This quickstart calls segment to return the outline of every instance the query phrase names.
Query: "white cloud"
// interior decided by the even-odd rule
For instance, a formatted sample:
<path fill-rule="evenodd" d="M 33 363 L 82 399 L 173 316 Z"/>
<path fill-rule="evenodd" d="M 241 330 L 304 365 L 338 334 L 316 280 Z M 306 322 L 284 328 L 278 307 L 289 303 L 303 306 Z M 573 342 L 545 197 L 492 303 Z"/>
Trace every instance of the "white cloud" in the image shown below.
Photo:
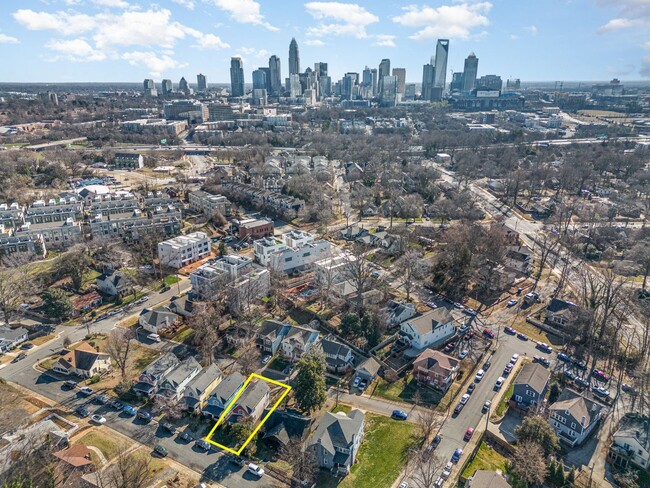
<path fill-rule="evenodd" d="M 184 6 L 190 10 L 194 10 L 195 6 L 195 4 L 193 0 L 172 0 L 173 2 L 182 6 Z"/>
<path fill-rule="evenodd" d="M 93 3 L 99 6 L 109 7 L 114 8 L 128 8 L 131 6 L 126 1 L 122 0 L 92 0 Z"/>
<path fill-rule="evenodd" d="M 376 46 L 391 47 L 396 47 L 395 40 L 396 36 L 383 34 L 379 34 L 374 36 L 375 40 L 376 41 L 372 44 Z"/>
<path fill-rule="evenodd" d="M 510 37 L 511 40 L 517 40 L 519 37 L 517 35 L 513 34 L 511 34 Z"/>
<path fill-rule="evenodd" d="M 378 22 L 379 18 L 358 4 L 335 2 L 310 2 L 305 4 L 305 8 L 310 15 L 320 23 L 315 26 L 311 27 L 307 30 L 307 35 L 311 37 L 318 37 L 348 35 L 360 38 L 367 38 L 366 26 Z"/>
<path fill-rule="evenodd" d="M 76 35 L 88 32 L 95 28 L 97 24 L 95 17 L 83 14 L 66 13 L 60 11 L 55 13 L 41 12 L 37 12 L 30 9 L 20 9 L 13 13 L 14 19 L 26 29 L 35 31 L 46 30 L 51 30 L 64 35 Z"/>
<path fill-rule="evenodd" d="M 186 65 L 179 62 L 166 54 L 160 55 L 160 56 L 153 52 L 134 51 L 132 52 L 127 52 L 122 54 L 121 58 L 130 64 L 137 67 L 141 67 L 144 65 L 149 71 L 150 75 L 156 78 L 162 77 L 164 72 L 173 69 L 184 67 Z"/>
<path fill-rule="evenodd" d="M 453 5 L 445 5 L 435 8 L 427 6 L 410 5 L 403 8 L 404 14 L 392 18 L 393 22 L 409 27 L 422 28 L 409 37 L 416 40 L 429 40 L 441 37 L 447 38 L 466 39 L 470 38 L 475 28 L 489 25 L 487 16 L 493 5 L 488 2 L 469 3 L 464 2 Z"/>
<path fill-rule="evenodd" d="M 535 25 L 531 25 L 526 27 L 525 26 L 525 30 L 529 32 L 532 36 L 536 36 L 538 33 L 538 29 Z"/>
<path fill-rule="evenodd" d="M 0 44 L 18 44 L 19 42 L 20 41 L 16 38 L 2 33 L 0 33 Z"/>
<path fill-rule="evenodd" d="M 308 39 L 304 41 L 304 44 L 311 46 L 324 46 L 325 44 L 322 40 L 318 39 Z"/>
<path fill-rule="evenodd" d="M 205 50 L 220 49 L 230 48 L 230 45 L 224 42 L 217 36 L 213 34 L 206 34 L 196 38 L 197 42 L 192 47 Z"/>
<path fill-rule="evenodd" d="M 620 30 L 634 27 L 644 25 L 647 21 L 640 19 L 618 18 L 614 18 L 609 21 L 604 25 L 599 28 L 598 33 L 606 33 L 618 31 Z"/>
<path fill-rule="evenodd" d="M 103 52 L 95 50 L 89 43 L 82 39 L 63 40 L 57 39 L 52 39 L 45 46 L 56 54 L 48 60 L 52 61 L 65 60 L 76 62 L 88 62 L 105 60 L 107 56 Z"/>
<path fill-rule="evenodd" d="M 261 12 L 260 5 L 256 0 L 210 0 L 214 5 L 228 13 L 233 20 L 239 23 L 247 23 L 262 26 L 271 31 L 277 31 L 278 29 L 267 22 Z"/>

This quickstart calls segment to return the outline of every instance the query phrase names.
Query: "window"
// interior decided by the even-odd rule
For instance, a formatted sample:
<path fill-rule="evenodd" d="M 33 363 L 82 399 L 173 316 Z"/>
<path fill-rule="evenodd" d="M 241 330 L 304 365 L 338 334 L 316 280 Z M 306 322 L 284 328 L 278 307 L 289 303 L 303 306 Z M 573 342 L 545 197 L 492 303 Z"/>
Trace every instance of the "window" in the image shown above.
<path fill-rule="evenodd" d="M 523 399 L 520 395 L 515 395 L 515 400 L 519 403 L 521 403 Z"/>
<path fill-rule="evenodd" d="M 574 429 L 576 429 L 576 425 L 573 421 L 571 424 L 571 428 Z"/>

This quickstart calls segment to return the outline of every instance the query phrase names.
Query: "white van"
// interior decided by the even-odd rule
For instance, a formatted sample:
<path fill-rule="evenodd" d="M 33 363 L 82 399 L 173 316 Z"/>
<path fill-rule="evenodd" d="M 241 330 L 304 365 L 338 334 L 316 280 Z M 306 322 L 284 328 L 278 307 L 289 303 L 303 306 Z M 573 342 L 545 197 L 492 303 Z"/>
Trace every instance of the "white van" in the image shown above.
<path fill-rule="evenodd" d="M 161 342 L 161 338 L 158 334 L 152 333 L 148 335 L 147 334 L 147 339 L 148 339 L 155 342 Z"/>

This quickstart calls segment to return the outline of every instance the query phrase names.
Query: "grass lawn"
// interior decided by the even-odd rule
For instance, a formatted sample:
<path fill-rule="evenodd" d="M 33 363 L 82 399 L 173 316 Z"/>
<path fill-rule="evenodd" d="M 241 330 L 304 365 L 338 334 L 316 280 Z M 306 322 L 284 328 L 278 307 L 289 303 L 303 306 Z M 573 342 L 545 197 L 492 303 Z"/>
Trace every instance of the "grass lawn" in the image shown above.
<path fill-rule="evenodd" d="M 335 406 L 329 411 L 333 413 L 343 412 L 347 414 L 348 413 L 351 411 L 351 407 L 346 405 L 340 404 L 337 406 Z"/>
<path fill-rule="evenodd" d="M 93 431 L 83 436 L 78 442 L 98 448 L 103 453 L 105 458 L 110 461 L 114 457 L 116 456 L 119 448 L 119 441 L 105 432 Z"/>
<path fill-rule="evenodd" d="M 194 333 L 194 330 L 188 327 L 184 328 L 182 328 L 172 339 L 172 340 L 180 343 L 184 343 L 189 342 Z"/>
<path fill-rule="evenodd" d="M 509 386 L 507 390 L 503 396 L 492 416 L 493 418 L 497 418 L 502 417 L 508 407 L 508 403 L 513 394 L 514 390 L 514 381 L 511 381 Z M 512 371 L 511 375 L 515 373 Z"/>
<path fill-rule="evenodd" d="M 419 441 L 416 433 L 417 425 L 395 420 L 379 415 L 368 413 L 366 417 L 365 437 L 357 457 L 357 463 L 352 467 L 351 472 L 339 485 L 340 488 L 375 488 L 390 487 L 399 475 L 404 464 L 408 450 Z"/>
<path fill-rule="evenodd" d="M 564 345 L 564 340 L 560 337 L 549 333 L 525 321 L 525 316 L 520 320 L 518 319 L 513 326 L 518 332 L 522 332 L 528 336 L 532 340 L 549 344 L 556 347 Z"/>
<path fill-rule="evenodd" d="M 487 470 L 494 471 L 498 469 L 505 473 L 506 471 L 507 458 L 502 455 L 493 449 L 484 442 L 482 442 L 476 455 L 472 461 L 466 467 L 462 474 L 462 478 L 468 478 L 474 475 L 476 470 Z"/>
<path fill-rule="evenodd" d="M 181 280 L 175 275 L 169 275 L 164 278 L 164 283 L 168 286 L 175 284 Z"/>
<path fill-rule="evenodd" d="M 40 336 L 30 341 L 30 342 L 36 346 L 39 346 L 48 342 L 54 338 L 54 334 L 48 334 L 46 335 Z"/>
<path fill-rule="evenodd" d="M 426 387 L 418 386 L 416 382 L 409 378 L 408 382 L 405 386 L 403 379 L 390 383 L 381 378 L 379 378 L 372 395 L 378 397 L 393 401 L 402 402 L 413 402 L 414 397 L 418 391 L 420 398 L 419 403 L 429 405 L 438 404 L 442 396 L 440 393 Z"/>

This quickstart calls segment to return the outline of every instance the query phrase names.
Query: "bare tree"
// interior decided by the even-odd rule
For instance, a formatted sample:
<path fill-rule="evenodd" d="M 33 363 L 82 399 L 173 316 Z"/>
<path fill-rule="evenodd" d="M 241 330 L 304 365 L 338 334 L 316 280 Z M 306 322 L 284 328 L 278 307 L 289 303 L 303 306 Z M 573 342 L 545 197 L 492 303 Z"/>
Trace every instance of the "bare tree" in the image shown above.
<path fill-rule="evenodd" d="M 405 471 L 413 483 L 416 488 L 429 488 L 434 486 L 435 482 L 439 477 L 442 469 L 444 465 L 444 461 L 433 453 L 428 453 L 423 449 L 412 449 L 407 460 L 407 466 Z"/>
<path fill-rule="evenodd" d="M 126 369 L 132 350 L 134 335 L 132 329 L 116 328 L 110 332 L 105 348 L 107 353 L 116 364 L 120 370 L 122 381 L 126 381 Z"/>
<path fill-rule="evenodd" d="M 256 370 L 259 364 L 260 353 L 258 348 L 257 348 L 252 340 L 247 340 L 244 347 L 239 351 L 240 355 L 236 362 L 241 366 L 241 371 L 244 376 L 248 376 Z"/>
<path fill-rule="evenodd" d="M 293 477 L 306 486 L 310 486 L 314 482 L 319 471 L 319 468 L 314 450 L 310 447 L 305 447 L 299 437 L 291 437 L 288 443 L 281 448 L 280 457 L 292 466 Z"/>
<path fill-rule="evenodd" d="M 550 255 L 556 253 L 559 245 L 559 240 L 553 235 L 545 234 L 541 235 L 538 232 L 535 242 L 538 250 L 539 260 L 538 270 L 536 274 L 535 285 L 537 284 L 542 275 L 544 267 Z"/>
<path fill-rule="evenodd" d="M 144 488 L 151 483 L 152 465 L 152 459 L 150 455 L 144 453 L 130 450 L 126 444 L 122 443 L 118 444 L 117 453 L 114 461 L 106 468 L 101 473 L 97 473 L 96 480 L 100 488 Z"/>
<path fill-rule="evenodd" d="M 410 302 L 411 293 L 415 287 L 420 265 L 420 260 L 422 256 L 420 252 L 410 249 L 405 252 L 403 256 L 398 259 L 394 264 L 397 272 L 401 278 L 402 285 L 406 293 L 406 300 Z"/>
<path fill-rule="evenodd" d="M 5 323 L 9 324 L 12 317 L 19 308 L 19 304 L 24 300 L 27 295 L 36 291 L 36 284 L 34 278 L 28 275 L 27 268 L 25 261 L 19 258 L 15 259 L 12 258 L 5 261 L 10 265 L 11 269 L 4 270 L 0 270 L 0 309 L 4 316 Z"/>
<path fill-rule="evenodd" d="M 440 414 L 431 408 L 421 408 L 417 414 L 417 420 L 421 435 L 422 435 L 424 444 L 428 443 L 430 438 L 440 429 L 443 419 Z"/>
<path fill-rule="evenodd" d="M 162 395 L 156 395 L 154 402 L 154 411 L 156 415 L 160 414 L 164 415 L 166 419 L 171 420 L 176 420 L 181 418 L 183 413 L 182 410 L 182 404 L 173 397 L 169 397 Z"/>
<path fill-rule="evenodd" d="M 59 275 L 68 277 L 71 279 L 74 290 L 79 291 L 83 284 L 83 279 L 88 269 L 91 262 L 87 247 L 82 245 L 76 245 L 68 251 L 60 256 L 57 261 L 57 270 Z"/>
<path fill-rule="evenodd" d="M 362 298 L 371 281 L 372 268 L 370 263 L 364 256 L 365 249 L 360 244 L 354 244 L 350 253 L 345 254 L 347 265 L 345 268 L 345 273 L 352 284 L 356 289 L 356 297 L 355 306 L 357 313 L 361 312 L 363 303 Z"/>
<path fill-rule="evenodd" d="M 511 460 L 512 472 L 516 478 L 527 485 L 543 484 L 547 471 L 546 462 L 544 457 L 544 453 L 542 449 L 537 443 L 529 441 L 524 441 L 519 443 Z"/>

